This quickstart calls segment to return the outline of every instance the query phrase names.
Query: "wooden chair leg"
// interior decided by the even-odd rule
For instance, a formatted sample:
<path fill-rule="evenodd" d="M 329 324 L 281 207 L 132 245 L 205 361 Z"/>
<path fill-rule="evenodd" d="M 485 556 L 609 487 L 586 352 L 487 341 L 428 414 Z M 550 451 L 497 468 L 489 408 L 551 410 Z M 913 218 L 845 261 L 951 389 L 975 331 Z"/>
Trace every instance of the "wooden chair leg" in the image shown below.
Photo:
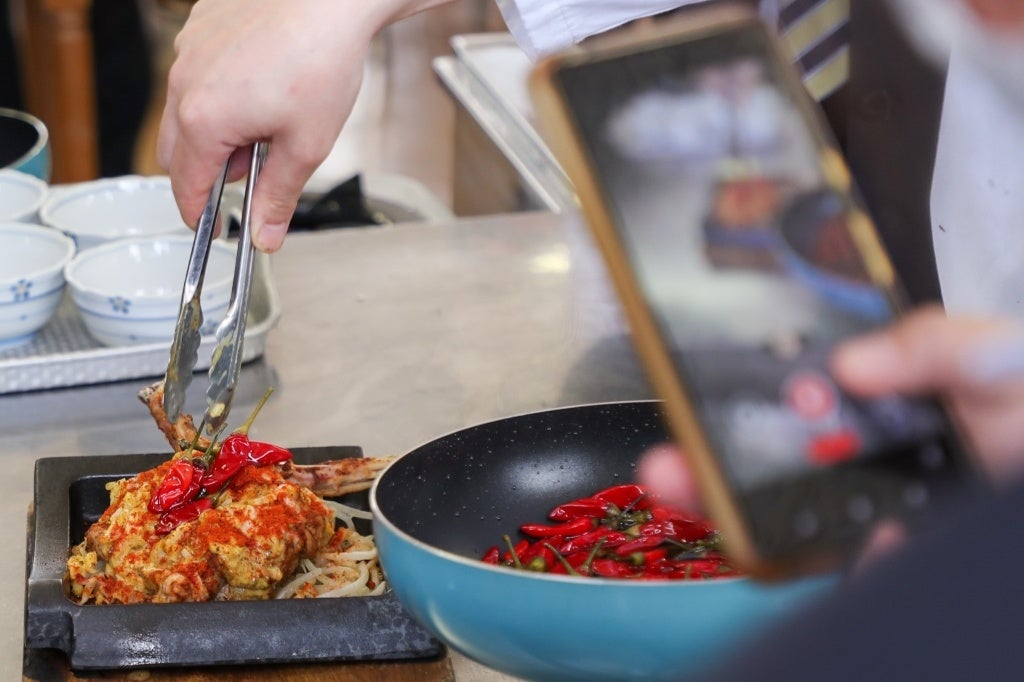
<path fill-rule="evenodd" d="M 17 10 L 23 18 L 22 35 L 20 40 L 26 95 L 27 109 L 45 122 L 50 133 L 53 164 L 52 183 L 63 183 L 90 180 L 98 177 L 98 135 L 92 37 L 89 22 L 92 0 L 14 0 Z"/>

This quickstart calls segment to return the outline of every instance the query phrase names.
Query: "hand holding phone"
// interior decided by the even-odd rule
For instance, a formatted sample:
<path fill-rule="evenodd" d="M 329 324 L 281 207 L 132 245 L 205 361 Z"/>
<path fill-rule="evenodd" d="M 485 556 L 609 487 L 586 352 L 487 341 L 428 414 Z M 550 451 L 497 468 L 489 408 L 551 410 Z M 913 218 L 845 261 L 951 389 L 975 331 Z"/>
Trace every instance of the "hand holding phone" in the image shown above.
<path fill-rule="evenodd" d="M 773 576 L 830 567 L 850 556 L 877 520 L 890 517 L 912 522 L 973 485 L 973 465 L 946 411 L 937 401 L 893 396 L 859 399 L 842 390 L 829 374 L 829 355 L 838 342 L 894 321 L 902 306 L 899 285 L 869 217 L 859 203 L 843 161 L 794 70 L 755 13 L 739 8 L 715 7 L 654 30 L 612 37 L 549 59 L 536 68 L 531 84 L 540 120 L 573 184 L 631 323 L 635 345 L 664 406 L 671 429 L 690 458 L 704 497 L 734 559 L 754 575 Z"/>

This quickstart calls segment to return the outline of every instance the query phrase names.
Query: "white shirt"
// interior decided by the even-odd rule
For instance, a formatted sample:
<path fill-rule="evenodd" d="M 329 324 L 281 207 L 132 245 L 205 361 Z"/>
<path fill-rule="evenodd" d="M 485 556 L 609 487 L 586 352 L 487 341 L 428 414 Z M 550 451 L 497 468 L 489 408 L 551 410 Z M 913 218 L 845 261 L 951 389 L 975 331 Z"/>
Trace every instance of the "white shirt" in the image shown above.
<path fill-rule="evenodd" d="M 931 209 L 935 254 L 944 303 L 951 312 L 1002 314 L 1024 319 L 1024 151 L 1024 118 L 1017 102 L 1012 101 L 975 62 L 954 50 L 950 60 L 932 184 Z"/>
<path fill-rule="evenodd" d="M 519 45 L 532 59 L 557 51 L 579 42 L 589 36 L 601 33 L 636 19 L 657 14 L 703 0 L 496 0 L 509 29 Z"/>

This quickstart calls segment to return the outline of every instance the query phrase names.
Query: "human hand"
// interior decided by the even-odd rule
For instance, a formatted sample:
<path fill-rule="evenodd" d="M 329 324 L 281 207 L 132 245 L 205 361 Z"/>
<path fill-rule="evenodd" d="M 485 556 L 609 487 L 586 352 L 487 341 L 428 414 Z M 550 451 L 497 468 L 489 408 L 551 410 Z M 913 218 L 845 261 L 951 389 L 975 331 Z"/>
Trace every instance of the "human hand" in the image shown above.
<path fill-rule="evenodd" d="M 836 350 L 831 368 L 837 381 L 852 394 L 867 398 L 890 394 L 937 395 L 947 400 L 990 479 L 996 486 L 1012 484 L 1024 474 L 1024 328 L 1014 320 L 991 318 L 948 317 L 938 306 L 922 308 L 883 331 L 850 341 Z"/>
<path fill-rule="evenodd" d="M 167 98 L 158 137 L 157 160 L 168 172 L 181 215 L 187 225 L 196 226 L 216 177 L 230 158 L 229 182 L 245 176 L 253 142 L 268 141 L 272 144 L 253 197 L 251 224 L 254 246 L 269 253 L 280 248 L 303 186 L 330 151 L 352 109 L 361 83 L 364 63 L 372 37 L 389 22 L 448 0 L 199 0 L 175 42 L 176 57 L 169 74 Z"/>
<path fill-rule="evenodd" d="M 993 484 L 1006 486 L 1024 476 L 1024 327 L 1007 320 L 971 318 L 948 318 L 938 306 L 918 310 L 885 330 L 845 342 L 833 355 L 831 369 L 838 383 L 852 394 L 867 398 L 896 393 L 909 395 L 936 394 L 947 399 Z M 700 510 L 702 506 L 697 485 L 682 453 L 672 444 L 653 446 L 642 458 L 638 467 L 638 480 L 666 503 L 684 509 Z M 890 524 L 879 529 L 865 553 L 873 557 L 900 543 L 902 531 Z"/>

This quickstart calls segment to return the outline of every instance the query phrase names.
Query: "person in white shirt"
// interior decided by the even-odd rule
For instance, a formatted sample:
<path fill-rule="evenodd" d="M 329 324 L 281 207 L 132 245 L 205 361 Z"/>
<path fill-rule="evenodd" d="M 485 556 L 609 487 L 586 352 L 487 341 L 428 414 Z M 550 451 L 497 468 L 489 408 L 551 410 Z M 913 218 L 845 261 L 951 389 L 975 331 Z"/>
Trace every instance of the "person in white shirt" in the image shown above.
<path fill-rule="evenodd" d="M 169 172 L 179 206 L 187 224 L 195 224 L 214 178 L 229 156 L 237 157 L 256 138 L 272 140 L 274 149 L 257 190 L 253 212 L 254 242 L 262 251 L 279 249 L 303 186 L 329 152 L 354 103 L 370 38 L 386 24 L 450 0 L 346 0 L 256 4 L 249 0 L 199 0 L 178 38 L 158 144 L 158 160 Z M 1024 254 L 1024 232 L 1005 226 L 1024 210 L 1024 198 L 1020 194 L 1024 173 L 1013 152 L 1024 139 L 1024 126 L 1018 126 L 1001 90 L 1024 91 L 1019 65 L 1024 44 L 1012 33 L 1021 3 L 1010 0 L 892 0 L 904 13 L 914 35 L 929 53 L 953 50 L 931 202 L 935 257 L 940 266 L 943 299 L 951 310 L 1008 313 L 1024 317 L 1024 298 L 1015 294 L 1024 284 L 1015 260 Z M 526 53 L 537 58 L 638 18 L 701 2 L 697 0 L 496 0 L 510 30 Z M 937 285 L 916 280 L 935 279 L 931 250 L 922 238 L 903 255 L 898 244 L 888 244 L 915 300 L 937 300 Z M 769 23 L 794 6 L 820 4 L 789 0 L 759 0 L 757 5 Z M 915 221 L 898 205 L 905 199 L 889 197 L 893 222 Z M 871 205 L 872 184 L 881 186 L 880 172 L 871 168 L 865 190 Z M 858 141 L 850 156 L 856 172 L 857 157 L 871 147 Z M 247 164 L 235 158 L 230 177 L 241 177 Z M 876 217 L 891 234 L 905 228 L 887 227 L 884 205 Z M 261 77 L 258 89 L 252 83 L 256 72 Z"/>
<path fill-rule="evenodd" d="M 216 176 L 231 157 L 230 180 L 243 176 L 248 165 L 241 157 L 256 139 L 269 140 L 273 146 L 256 191 L 252 212 L 253 240 L 258 249 L 271 252 L 280 248 L 303 186 L 330 151 L 351 110 L 361 82 L 363 65 L 371 38 L 386 25 L 411 14 L 444 4 L 451 0 L 305 0 L 257 3 L 252 0 L 199 0 L 175 42 L 176 58 L 169 72 L 168 91 L 157 144 L 158 162 L 169 171 L 174 193 L 186 224 L 195 225 Z M 512 31 L 526 51 L 536 57 L 635 19 L 689 4 L 697 0 L 499 0 L 499 5 Z"/>

